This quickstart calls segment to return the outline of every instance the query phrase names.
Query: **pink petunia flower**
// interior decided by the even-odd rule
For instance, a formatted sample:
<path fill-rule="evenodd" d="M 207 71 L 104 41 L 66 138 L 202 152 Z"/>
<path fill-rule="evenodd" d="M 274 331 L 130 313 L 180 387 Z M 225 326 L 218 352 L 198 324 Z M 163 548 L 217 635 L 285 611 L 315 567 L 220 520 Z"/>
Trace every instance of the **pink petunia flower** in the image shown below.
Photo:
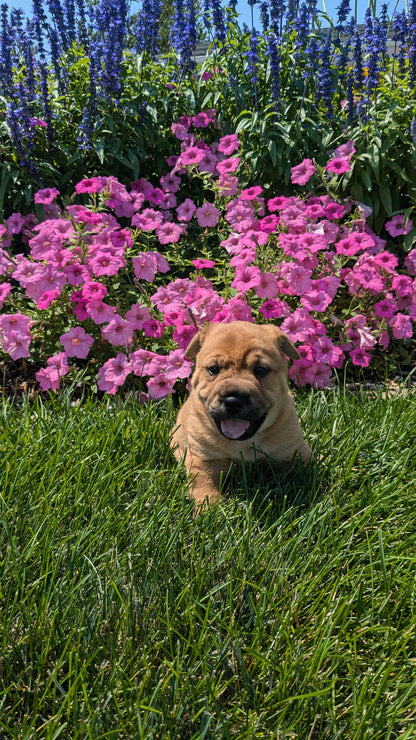
<path fill-rule="evenodd" d="M 198 331 L 197 327 L 186 324 L 181 324 L 176 326 L 173 332 L 173 338 L 176 343 L 180 349 L 186 349 L 189 343 Z"/>
<path fill-rule="evenodd" d="M 7 230 L 9 235 L 15 234 L 19 234 L 22 230 L 25 225 L 25 218 L 19 213 L 14 213 L 6 220 L 7 226 Z"/>
<path fill-rule="evenodd" d="M 222 175 L 226 175 L 237 170 L 240 163 L 240 159 L 236 157 L 232 157 L 234 158 L 229 158 L 225 159 L 220 162 L 218 162 L 216 168 L 218 172 Z"/>
<path fill-rule="evenodd" d="M 286 317 L 290 315 L 290 309 L 287 303 L 279 299 L 269 299 L 262 304 L 259 310 L 265 319 L 278 318 L 282 317 Z"/>
<path fill-rule="evenodd" d="M 147 337 L 159 338 L 163 335 L 165 327 L 162 321 L 156 321 L 158 320 L 151 318 L 143 323 L 142 327 L 141 327 Z"/>
<path fill-rule="evenodd" d="M 251 200 L 249 201 L 255 200 L 262 194 L 263 190 L 260 186 L 252 186 L 250 187 L 245 189 L 241 191 L 240 195 L 240 199 L 243 200 Z"/>
<path fill-rule="evenodd" d="M 167 396 L 173 392 L 173 387 L 176 379 L 168 379 L 164 373 L 160 373 L 150 378 L 147 382 L 147 386 L 150 398 L 156 400 Z"/>
<path fill-rule="evenodd" d="M 36 304 L 38 309 L 44 310 L 48 308 L 52 302 L 58 298 L 60 294 L 59 290 L 56 289 L 51 291 L 47 291 L 41 294 Z"/>
<path fill-rule="evenodd" d="M 88 355 L 91 348 L 94 342 L 94 338 L 81 327 L 77 326 L 78 327 L 73 327 L 66 333 L 60 336 L 60 341 L 64 348 L 65 354 L 69 357 L 76 357 L 80 359 L 85 359 Z"/>
<path fill-rule="evenodd" d="M 125 346 L 131 344 L 133 333 L 133 328 L 129 321 L 123 319 L 117 313 L 115 315 L 107 325 L 107 326 L 102 329 L 102 336 L 114 346 Z"/>
<path fill-rule="evenodd" d="M 174 243 L 178 242 L 184 230 L 182 226 L 179 225 L 172 222 L 166 222 L 160 226 L 156 228 L 156 235 L 161 245 L 162 244 L 167 244 Z"/>
<path fill-rule="evenodd" d="M 166 359 L 166 362 L 164 370 L 165 375 L 168 380 L 175 380 L 179 378 L 183 379 L 189 377 L 192 371 L 193 363 L 186 359 L 184 350 L 178 349 L 170 352 Z"/>
<path fill-rule="evenodd" d="M 409 276 L 403 275 L 396 275 L 392 281 L 392 288 L 398 296 L 402 298 L 413 295 L 415 291 L 414 281 Z"/>
<path fill-rule="evenodd" d="M 384 251 L 374 255 L 373 262 L 389 272 L 394 273 L 399 263 L 398 258 L 394 254 Z"/>
<path fill-rule="evenodd" d="M 300 164 L 295 166 L 291 168 L 291 182 L 294 184 L 298 184 L 302 186 L 306 184 L 315 172 L 315 167 L 311 159 L 305 158 Z M 270 210 L 270 203 L 269 208 Z"/>
<path fill-rule="evenodd" d="M 381 318 L 387 319 L 391 319 L 397 311 L 398 307 L 396 303 L 393 299 L 387 297 L 379 301 L 374 304 L 374 310 L 377 316 Z"/>
<path fill-rule="evenodd" d="M 349 354 L 352 360 L 353 364 L 357 366 L 368 367 L 371 361 L 371 356 L 363 347 L 357 347 L 349 352 Z"/>
<path fill-rule="evenodd" d="M 107 295 L 108 291 L 106 287 L 103 283 L 97 281 L 87 280 L 81 289 L 80 294 L 81 299 L 95 300 L 101 300 Z"/>
<path fill-rule="evenodd" d="M 215 261 L 207 259 L 200 258 L 191 261 L 193 266 L 197 269 L 199 270 L 209 268 L 211 268 L 215 266 Z"/>
<path fill-rule="evenodd" d="M 288 206 L 296 200 L 294 197 L 276 196 L 276 197 L 269 199 L 267 203 L 269 211 L 274 212 L 283 209 Z"/>
<path fill-rule="evenodd" d="M 265 272 L 260 274 L 260 283 L 256 287 L 256 292 L 259 297 L 264 298 L 275 298 L 278 293 L 278 285 L 277 278 L 275 274 L 270 272 Z"/>
<path fill-rule="evenodd" d="M 147 209 L 145 209 L 140 213 L 134 215 L 131 221 L 132 225 L 137 227 L 139 229 L 150 232 L 163 224 L 163 214 L 150 208 Z"/>
<path fill-rule="evenodd" d="M 231 197 L 236 195 L 238 191 L 238 178 L 231 175 L 220 175 L 217 182 L 220 194 L 225 197 Z"/>
<path fill-rule="evenodd" d="M 182 141 L 186 140 L 188 136 L 188 131 L 189 125 L 187 126 L 182 124 L 178 123 L 172 123 L 171 128 L 172 131 L 176 137 L 177 138 Z"/>
<path fill-rule="evenodd" d="M 127 377 L 133 370 L 132 365 L 127 359 L 126 355 L 123 353 L 118 353 L 115 358 L 111 358 L 105 362 L 98 372 L 99 379 L 98 382 L 98 388 L 112 395 L 116 393 L 117 389 L 123 385 Z"/>
<path fill-rule="evenodd" d="M 60 191 L 55 188 L 46 188 L 36 192 L 34 196 L 34 202 L 40 204 L 51 204 L 56 197 L 60 194 Z"/>
<path fill-rule="evenodd" d="M 187 222 L 190 221 L 196 209 L 196 205 L 194 203 L 190 198 L 186 198 L 184 202 L 178 206 L 176 210 L 177 214 L 178 220 Z"/>
<path fill-rule="evenodd" d="M 100 300 L 91 299 L 84 302 L 82 300 L 78 302 L 78 306 L 81 302 L 80 308 L 85 310 L 85 317 L 74 309 L 74 312 L 80 320 L 84 320 L 84 318 L 91 318 L 95 324 L 100 324 L 110 322 L 114 316 L 115 310 L 113 306 L 111 306 Z"/>
<path fill-rule="evenodd" d="M 228 158 L 235 150 L 239 148 L 240 145 L 237 134 L 229 134 L 231 135 L 226 135 L 220 139 L 218 146 L 218 151 L 225 155 Z"/>
<path fill-rule="evenodd" d="M 190 146 L 184 151 L 180 155 L 177 164 L 183 167 L 189 166 L 195 164 L 197 164 L 204 158 L 205 150 L 197 146 Z"/>
<path fill-rule="evenodd" d="M 404 263 L 407 270 L 410 274 L 415 275 L 416 275 L 416 249 L 412 249 L 408 254 L 405 259 Z"/>
<path fill-rule="evenodd" d="M 346 237 L 335 244 L 337 254 L 342 254 L 351 257 L 361 251 L 367 250 L 374 246 L 374 240 L 370 235 L 363 232 L 352 232 Z"/>
<path fill-rule="evenodd" d="M 354 154 L 356 150 L 353 141 L 351 140 L 340 146 L 335 149 L 334 156 L 337 157 L 350 157 Z"/>
<path fill-rule="evenodd" d="M 196 209 L 195 215 L 197 219 L 199 226 L 204 227 L 214 227 L 218 222 L 220 214 L 219 210 L 212 204 L 207 202 L 200 207 Z"/>
<path fill-rule="evenodd" d="M 62 270 L 66 277 L 69 284 L 73 286 L 80 285 L 87 281 L 91 275 L 89 268 L 85 265 L 74 262 L 74 263 L 63 266 Z"/>
<path fill-rule="evenodd" d="M 143 328 L 144 323 L 150 320 L 151 316 L 149 308 L 139 302 L 133 304 L 130 309 L 126 312 L 125 317 L 131 325 L 135 330 L 139 330 Z"/>
<path fill-rule="evenodd" d="M 325 388 L 329 385 L 332 375 L 332 368 L 325 363 L 317 362 L 314 361 L 312 364 L 304 369 L 304 382 L 318 388 Z"/>
<path fill-rule="evenodd" d="M 397 313 L 390 321 L 389 323 L 392 328 L 393 332 L 393 336 L 397 339 L 411 339 L 413 336 L 413 330 L 411 317 L 402 313 Z"/>
<path fill-rule="evenodd" d="M 30 317 L 25 315 L 19 312 L 14 314 L 6 314 L 0 315 L 0 330 L 6 334 L 11 331 L 15 331 L 21 334 L 31 337 L 30 331 L 30 327 L 31 321 Z"/>
<path fill-rule="evenodd" d="M 154 255 L 141 252 L 138 256 L 131 259 L 135 276 L 139 280 L 144 280 L 148 282 L 153 282 L 154 279 L 157 272 L 157 264 Z"/>
<path fill-rule="evenodd" d="M 344 354 L 341 348 L 336 346 L 328 336 L 322 336 L 315 341 L 312 346 L 313 359 L 318 362 L 324 362 L 333 367 L 339 366 L 340 361 L 343 362 Z"/>
<path fill-rule="evenodd" d="M 337 175 L 347 172 L 351 170 L 351 164 L 349 158 L 345 157 L 335 157 L 327 163 L 326 168 L 327 172 Z"/>
<path fill-rule="evenodd" d="M 16 330 L 12 330 L 3 335 L 3 351 L 9 354 L 14 361 L 21 358 L 30 357 L 30 352 L 29 348 L 31 340 L 31 335 L 24 334 Z"/>
<path fill-rule="evenodd" d="M 2 308 L 4 303 L 12 290 L 12 286 L 10 283 L 6 282 L 1 284 L 0 285 L 0 309 Z"/>
<path fill-rule="evenodd" d="M 69 369 L 65 353 L 61 352 L 47 360 L 47 367 L 42 369 L 36 373 L 36 378 L 43 390 L 59 390 L 60 382 L 61 378 L 65 376 L 68 373 Z"/>
<path fill-rule="evenodd" d="M 96 277 L 107 276 L 113 276 L 117 274 L 120 269 L 124 267 L 126 262 L 124 257 L 117 255 L 107 249 L 105 250 L 100 250 L 95 253 L 93 257 L 88 259 L 88 266 Z"/>
<path fill-rule="evenodd" d="M 105 186 L 107 182 L 107 178 L 103 177 L 93 177 L 84 179 L 75 185 L 75 190 L 78 194 L 87 193 L 97 193 L 102 191 Z"/>
<path fill-rule="evenodd" d="M 318 290 L 313 289 L 305 293 L 301 298 L 301 305 L 309 311 L 313 311 L 320 312 L 325 311 L 332 301 L 332 299 L 330 295 L 324 291 Z"/>
<path fill-rule="evenodd" d="M 216 127 L 217 122 L 216 121 L 216 109 L 207 109 L 198 113 L 192 117 L 192 123 L 195 128 L 207 128 L 211 122 Z"/>
<path fill-rule="evenodd" d="M 246 265 L 244 267 L 237 269 L 235 277 L 231 284 L 231 287 L 243 293 L 260 285 L 261 279 L 259 267 Z"/>
<path fill-rule="evenodd" d="M 325 217 L 329 220 L 338 220 L 342 218 L 347 212 L 345 207 L 341 204 L 335 202 L 331 202 L 326 205 L 324 209 L 324 213 Z"/>
<path fill-rule="evenodd" d="M 408 219 L 405 224 L 403 214 L 397 214 L 389 221 L 385 223 L 385 228 L 392 237 L 400 236 L 406 234 L 410 231 L 413 226 L 412 220 Z"/>
<path fill-rule="evenodd" d="M 304 342 L 310 340 L 316 333 L 314 321 L 306 309 L 302 308 L 303 309 L 297 309 L 284 320 L 281 325 L 281 329 L 286 333 L 293 342 Z"/>

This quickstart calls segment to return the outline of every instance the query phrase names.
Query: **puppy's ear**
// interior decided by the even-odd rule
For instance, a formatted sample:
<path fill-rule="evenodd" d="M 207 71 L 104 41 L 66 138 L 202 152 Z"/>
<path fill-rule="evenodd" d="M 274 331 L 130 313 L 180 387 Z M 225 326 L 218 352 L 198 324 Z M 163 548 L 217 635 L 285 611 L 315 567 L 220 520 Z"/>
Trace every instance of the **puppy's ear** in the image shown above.
<path fill-rule="evenodd" d="M 289 339 L 286 334 L 278 330 L 277 341 L 277 345 L 280 351 L 288 357 L 292 359 L 296 360 L 300 358 L 300 356 L 298 352 L 292 343 Z"/>
<path fill-rule="evenodd" d="M 204 327 L 193 337 L 185 351 L 185 357 L 189 359 L 195 358 L 202 346 L 211 327 L 212 325 L 208 324 Z"/>

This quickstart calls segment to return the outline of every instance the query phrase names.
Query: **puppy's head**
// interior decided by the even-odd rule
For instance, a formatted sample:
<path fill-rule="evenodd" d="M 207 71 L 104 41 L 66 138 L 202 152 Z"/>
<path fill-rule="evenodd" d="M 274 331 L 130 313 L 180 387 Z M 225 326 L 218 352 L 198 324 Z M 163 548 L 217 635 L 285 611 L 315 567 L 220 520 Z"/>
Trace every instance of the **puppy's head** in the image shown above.
<path fill-rule="evenodd" d="M 230 324 L 212 324 L 205 327 L 193 338 L 186 351 L 187 357 L 196 359 L 196 366 L 192 378 L 193 389 L 222 436 L 232 440 L 244 440 L 252 438 L 260 429 L 264 430 L 274 422 L 280 412 L 284 399 L 288 392 L 286 356 L 297 360 L 299 355 L 287 336 L 272 324 L 257 325 L 247 322 L 237 321 Z"/>

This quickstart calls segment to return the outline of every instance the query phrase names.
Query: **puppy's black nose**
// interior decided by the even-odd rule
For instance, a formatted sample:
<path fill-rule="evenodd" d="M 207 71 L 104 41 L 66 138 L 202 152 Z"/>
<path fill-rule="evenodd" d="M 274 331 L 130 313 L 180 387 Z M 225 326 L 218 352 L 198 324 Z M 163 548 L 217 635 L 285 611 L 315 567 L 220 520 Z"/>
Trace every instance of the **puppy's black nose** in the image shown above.
<path fill-rule="evenodd" d="M 245 407 L 248 402 L 250 397 L 249 394 L 235 393 L 230 393 L 223 397 L 222 401 L 227 413 L 238 413 Z"/>

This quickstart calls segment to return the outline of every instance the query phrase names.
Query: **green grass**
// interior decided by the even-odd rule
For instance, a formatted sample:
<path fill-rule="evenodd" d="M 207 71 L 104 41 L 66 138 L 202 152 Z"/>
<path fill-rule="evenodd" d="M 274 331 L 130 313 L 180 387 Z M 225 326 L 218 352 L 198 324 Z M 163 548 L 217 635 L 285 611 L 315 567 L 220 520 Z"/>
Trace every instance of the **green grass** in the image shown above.
<path fill-rule="evenodd" d="M 91 401 L 73 407 L 69 396 L 42 404 L 2 405 L 0 489 L 0 737 L 17 739 L 140 738 L 218 738 L 381 739 L 416 736 L 416 394 L 400 393 L 390 400 L 377 393 L 308 392 L 296 399 L 303 428 L 318 457 L 315 464 L 282 472 L 256 468 L 233 475 L 221 504 L 194 519 L 183 473 L 169 454 L 169 431 L 174 419 L 173 405 L 162 403 L 146 407 Z"/>

